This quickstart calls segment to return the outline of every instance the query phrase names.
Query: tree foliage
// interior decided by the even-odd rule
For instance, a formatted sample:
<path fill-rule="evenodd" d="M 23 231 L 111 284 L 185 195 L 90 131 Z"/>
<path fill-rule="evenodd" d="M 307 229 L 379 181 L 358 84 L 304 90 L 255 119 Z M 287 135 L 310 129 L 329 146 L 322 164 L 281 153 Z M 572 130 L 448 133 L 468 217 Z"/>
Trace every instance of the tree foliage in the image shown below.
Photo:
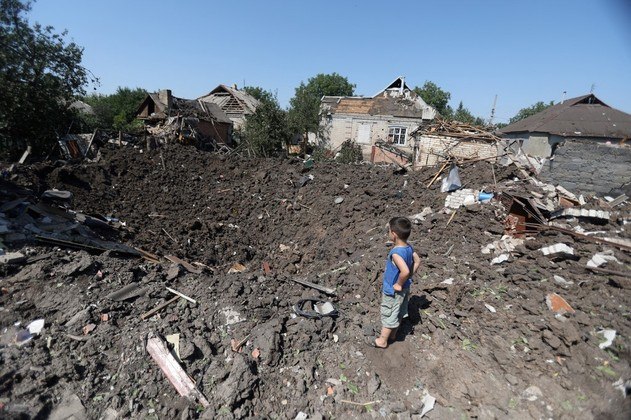
<path fill-rule="evenodd" d="M 52 26 L 30 25 L 25 15 L 30 11 L 30 2 L 19 0 L 0 0 L 0 93 L 0 143 L 6 157 L 15 157 L 27 144 L 33 147 L 34 152 L 47 152 L 59 133 L 63 134 L 68 127 L 71 115 L 67 107 L 75 95 L 84 93 L 84 87 L 89 80 L 88 72 L 81 64 L 83 49 L 74 43 L 66 41 L 67 32 L 56 33 Z"/>
<path fill-rule="evenodd" d="M 276 95 L 259 87 L 248 87 L 243 89 L 261 102 L 254 113 L 247 117 L 243 133 L 242 141 L 245 142 L 245 147 L 251 155 L 256 156 L 268 157 L 276 154 L 281 150 L 283 145 L 288 143 L 290 136 L 287 123 L 287 113 L 279 105 Z"/>
<path fill-rule="evenodd" d="M 452 117 L 453 113 L 453 109 L 448 104 L 451 97 L 451 93 L 442 89 L 436 84 L 430 81 L 426 81 L 422 87 L 416 87 L 412 90 L 417 94 L 429 105 L 435 108 L 443 118 L 448 119 Z"/>
<path fill-rule="evenodd" d="M 95 115 L 84 115 L 83 119 L 87 124 L 87 132 L 95 128 L 129 132 L 136 131 L 143 126 L 135 117 L 135 113 L 147 94 L 147 91 L 141 88 L 137 88 L 119 87 L 114 94 L 107 95 L 95 94 L 84 97 L 83 101 L 92 106 Z"/>
<path fill-rule="evenodd" d="M 540 101 L 529 107 L 523 108 L 513 117 L 509 121 L 510 124 L 514 123 L 521 120 L 538 113 L 555 104 L 552 100 L 547 104 L 541 101 Z"/>
<path fill-rule="evenodd" d="M 362 147 L 354 141 L 350 140 L 346 140 L 341 146 L 340 150 L 337 156 L 336 155 L 336 160 L 341 163 L 354 163 L 361 162 L 363 159 Z"/>
<path fill-rule="evenodd" d="M 483 118 L 479 117 L 475 117 L 466 107 L 464 107 L 462 100 L 453 115 L 453 120 L 469 124 L 481 126 L 485 126 L 486 122 Z"/>
<path fill-rule="evenodd" d="M 257 86 L 244 86 L 242 91 L 244 91 L 256 99 L 260 101 L 267 101 L 274 100 L 275 98 L 273 93 L 262 88 Z"/>
<path fill-rule="evenodd" d="M 355 85 L 350 83 L 347 78 L 336 73 L 331 74 L 319 74 L 309 79 L 306 84 L 303 81 L 295 90 L 295 95 L 290 101 L 290 108 L 288 114 L 291 129 L 306 136 L 308 132 L 318 133 L 320 130 L 320 105 L 322 96 L 353 96 Z"/>
<path fill-rule="evenodd" d="M 451 93 L 442 89 L 436 83 L 427 80 L 422 87 L 416 87 L 412 90 L 419 95 L 427 104 L 435 108 L 444 119 L 449 120 L 454 120 L 475 125 L 483 126 L 487 123 L 483 118 L 474 116 L 463 104 L 461 100 L 455 112 L 449 104 L 451 97 Z"/>

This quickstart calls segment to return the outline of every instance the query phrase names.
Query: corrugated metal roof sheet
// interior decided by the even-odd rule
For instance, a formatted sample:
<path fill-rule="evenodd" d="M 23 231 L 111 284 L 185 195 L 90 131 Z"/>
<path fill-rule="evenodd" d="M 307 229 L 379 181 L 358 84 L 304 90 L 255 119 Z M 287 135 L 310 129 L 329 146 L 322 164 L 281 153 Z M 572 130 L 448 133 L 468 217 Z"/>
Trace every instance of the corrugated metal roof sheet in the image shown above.
<path fill-rule="evenodd" d="M 567 100 L 562 103 L 554 105 L 534 115 L 502 128 L 499 132 L 505 134 L 537 132 L 546 133 L 567 137 L 597 137 L 623 139 L 631 136 L 631 115 L 610 107 L 601 101 L 592 93 Z"/>

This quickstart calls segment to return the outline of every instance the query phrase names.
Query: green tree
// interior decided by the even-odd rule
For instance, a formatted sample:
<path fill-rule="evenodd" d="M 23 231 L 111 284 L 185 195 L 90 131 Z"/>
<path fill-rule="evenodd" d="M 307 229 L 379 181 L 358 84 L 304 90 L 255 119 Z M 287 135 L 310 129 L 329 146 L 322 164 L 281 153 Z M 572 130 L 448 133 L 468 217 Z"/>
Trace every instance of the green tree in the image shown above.
<path fill-rule="evenodd" d="M 246 86 L 242 88 L 244 91 L 259 101 L 272 100 L 275 98 L 273 93 L 262 88 L 257 86 Z"/>
<path fill-rule="evenodd" d="M 118 87 L 115 93 L 108 95 L 95 94 L 84 97 L 83 101 L 91 105 L 94 111 L 94 118 L 86 117 L 92 129 L 99 128 L 109 130 L 119 130 L 128 132 L 136 131 L 143 126 L 135 119 L 135 114 L 139 106 L 147 95 L 147 91 L 141 88 Z"/>
<path fill-rule="evenodd" d="M 474 116 L 468 109 L 469 108 L 464 107 L 462 100 L 453 115 L 453 120 L 464 123 L 474 125 L 481 126 L 485 126 L 486 122 L 483 118 Z"/>
<path fill-rule="evenodd" d="M 453 115 L 453 110 L 448 103 L 451 98 L 450 92 L 444 90 L 434 83 L 430 81 L 426 81 L 422 87 L 416 87 L 412 90 L 417 94 L 429 105 L 435 108 L 443 118 L 450 119 Z"/>
<path fill-rule="evenodd" d="M 85 93 L 84 87 L 89 80 L 89 73 L 81 64 L 83 49 L 74 43 L 66 41 L 67 32 L 56 33 L 52 26 L 30 25 L 26 17 L 31 8 L 29 1 L 15 0 L 0 0 L 0 93 L 0 146 L 5 157 L 14 158 L 27 145 L 33 146 L 33 153 L 47 153 L 59 134 L 63 134 L 68 129 L 72 113 L 67 107 L 76 95 Z"/>
<path fill-rule="evenodd" d="M 303 81 L 295 90 L 295 95 L 290 101 L 290 108 L 288 112 L 289 123 L 290 127 L 294 132 L 302 134 L 304 138 L 303 151 L 306 149 L 306 140 L 309 132 L 316 133 L 320 132 L 320 105 L 322 96 L 353 96 L 355 85 L 350 83 L 347 78 L 335 73 L 331 74 L 319 74 L 309 79 L 306 84 Z"/>
<path fill-rule="evenodd" d="M 546 104 L 546 103 L 540 101 L 527 108 L 523 108 L 513 117 L 509 121 L 510 124 L 514 123 L 521 120 L 538 113 L 548 108 L 554 104 L 553 100 Z"/>
<path fill-rule="evenodd" d="M 268 157 L 277 154 L 282 148 L 283 144 L 287 144 L 290 137 L 287 122 L 287 113 L 280 106 L 276 96 L 272 93 L 257 87 L 249 87 L 243 89 L 261 102 L 253 115 L 247 116 L 242 139 L 250 155 L 257 156 Z"/>

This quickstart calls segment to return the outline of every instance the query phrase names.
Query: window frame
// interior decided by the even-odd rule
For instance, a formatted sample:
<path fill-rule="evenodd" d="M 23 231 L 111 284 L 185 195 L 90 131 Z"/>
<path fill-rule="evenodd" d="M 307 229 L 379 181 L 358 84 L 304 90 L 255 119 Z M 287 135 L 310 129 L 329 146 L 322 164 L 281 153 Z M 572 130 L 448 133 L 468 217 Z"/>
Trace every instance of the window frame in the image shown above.
<path fill-rule="evenodd" d="M 388 129 L 389 129 L 388 134 L 388 138 L 392 140 L 392 144 L 396 146 L 405 146 L 407 139 L 407 127 L 403 126 L 389 126 Z"/>

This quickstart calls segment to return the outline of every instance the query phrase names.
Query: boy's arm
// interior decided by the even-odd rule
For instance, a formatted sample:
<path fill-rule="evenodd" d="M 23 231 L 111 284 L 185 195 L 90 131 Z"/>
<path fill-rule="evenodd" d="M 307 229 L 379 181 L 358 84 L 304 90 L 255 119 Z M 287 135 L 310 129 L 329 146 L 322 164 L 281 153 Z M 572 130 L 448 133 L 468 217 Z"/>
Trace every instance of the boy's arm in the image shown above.
<path fill-rule="evenodd" d="M 397 282 L 393 285 L 394 291 L 401 291 L 403 285 L 409 278 L 411 274 L 409 269 L 406 263 L 401 256 L 397 254 L 392 254 L 392 261 L 397 267 L 399 271 L 399 276 Z"/>
<path fill-rule="evenodd" d="M 413 254 L 414 265 L 413 268 L 413 274 L 415 274 L 419 268 L 420 266 L 420 259 L 419 255 L 415 252 Z"/>

